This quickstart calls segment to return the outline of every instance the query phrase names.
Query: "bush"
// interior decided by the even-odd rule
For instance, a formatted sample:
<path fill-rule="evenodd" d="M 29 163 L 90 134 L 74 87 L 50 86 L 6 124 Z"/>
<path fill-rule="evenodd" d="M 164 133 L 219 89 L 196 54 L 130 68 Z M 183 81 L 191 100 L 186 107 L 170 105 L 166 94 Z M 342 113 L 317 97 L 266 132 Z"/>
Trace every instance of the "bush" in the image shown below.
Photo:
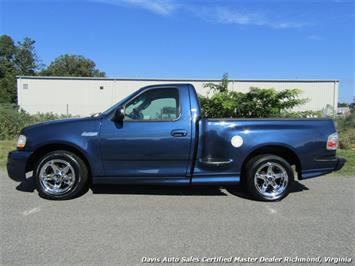
<path fill-rule="evenodd" d="M 13 105 L 7 104 L 0 104 L 0 129 L 1 127 L 0 136 L 0 140 L 6 140 L 15 138 L 20 134 L 21 129 L 29 125 L 50 120 L 62 119 L 68 117 L 63 115 L 56 115 L 52 113 L 40 113 L 33 115 L 29 114 L 23 110 L 17 110 Z"/>
<path fill-rule="evenodd" d="M 355 113 L 353 112 L 348 116 L 344 118 L 337 118 L 336 120 L 336 124 L 337 130 L 339 133 L 339 145 L 341 149 L 348 149 L 355 148 Z"/>
<path fill-rule="evenodd" d="M 294 112 L 284 111 L 286 112 L 282 112 L 281 115 L 282 118 L 319 118 L 323 116 L 322 112 L 320 111 L 304 111 Z"/>
<path fill-rule="evenodd" d="M 286 111 L 305 103 L 309 99 L 301 99 L 299 98 L 301 91 L 297 89 L 286 89 L 281 91 L 277 91 L 273 88 L 263 89 L 255 87 L 251 87 L 248 93 L 243 93 L 229 90 L 228 85 L 229 82 L 227 74 L 224 74 L 220 84 L 210 83 L 204 84 L 204 87 L 210 88 L 210 90 L 215 93 L 210 97 L 199 96 L 202 112 L 205 117 L 212 118 L 224 117 L 229 118 L 253 118 L 276 117 L 284 117 L 288 114 L 294 116 L 303 115 L 300 113 L 291 113 Z"/>
<path fill-rule="evenodd" d="M 355 132 L 351 132 L 349 129 L 349 131 L 345 131 L 339 132 L 339 148 L 342 149 L 350 149 L 352 148 L 352 144 L 354 144 Z"/>
<path fill-rule="evenodd" d="M 235 118 L 255 118 L 276 117 L 297 116 L 304 115 L 301 113 L 286 112 L 294 107 L 304 103 L 307 100 L 298 98 L 300 91 L 296 89 L 289 89 L 278 92 L 274 89 L 271 88 L 267 89 L 263 89 L 252 87 L 248 93 L 244 93 L 232 91 L 217 92 L 210 98 L 199 96 L 201 105 L 202 112 L 205 117 L 212 118 L 224 117 Z"/>

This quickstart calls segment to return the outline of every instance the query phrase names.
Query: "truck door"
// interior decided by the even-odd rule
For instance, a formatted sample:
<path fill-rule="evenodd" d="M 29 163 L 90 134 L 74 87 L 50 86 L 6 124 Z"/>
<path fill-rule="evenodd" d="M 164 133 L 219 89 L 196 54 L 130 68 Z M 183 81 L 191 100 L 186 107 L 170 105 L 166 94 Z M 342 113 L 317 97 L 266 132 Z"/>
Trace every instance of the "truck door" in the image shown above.
<path fill-rule="evenodd" d="M 131 99 L 124 105 L 125 115 L 123 122 L 115 122 L 109 119 L 103 119 L 101 131 L 101 149 L 103 162 L 106 176 L 123 177 L 163 177 L 168 178 L 181 177 L 186 176 L 190 147 L 192 139 L 188 87 L 170 87 L 150 87 Z"/>

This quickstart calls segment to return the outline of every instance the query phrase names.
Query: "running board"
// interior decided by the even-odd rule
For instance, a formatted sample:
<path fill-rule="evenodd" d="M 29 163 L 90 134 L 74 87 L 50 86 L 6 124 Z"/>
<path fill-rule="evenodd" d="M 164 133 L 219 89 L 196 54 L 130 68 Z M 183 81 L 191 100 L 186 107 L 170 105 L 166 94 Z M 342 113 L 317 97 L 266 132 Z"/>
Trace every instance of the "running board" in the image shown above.
<path fill-rule="evenodd" d="M 203 175 L 193 176 L 192 178 L 188 177 L 127 177 L 106 177 L 102 176 L 96 177 L 92 177 L 92 184 L 110 184 L 133 185 L 230 185 L 237 184 L 240 180 L 239 174 L 229 175 L 218 174 L 216 175 Z"/>

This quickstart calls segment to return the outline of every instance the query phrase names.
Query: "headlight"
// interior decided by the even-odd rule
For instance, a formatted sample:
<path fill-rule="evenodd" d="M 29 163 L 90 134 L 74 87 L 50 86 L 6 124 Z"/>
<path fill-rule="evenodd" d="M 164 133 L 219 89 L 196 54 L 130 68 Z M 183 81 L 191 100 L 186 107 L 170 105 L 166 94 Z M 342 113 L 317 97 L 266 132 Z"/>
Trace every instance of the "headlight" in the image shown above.
<path fill-rule="evenodd" d="M 26 136 L 22 135 L 20 135 L 17 141 L 17 148 L 20 148 L 21 149 L 25 147 L 27 139 Z"/>

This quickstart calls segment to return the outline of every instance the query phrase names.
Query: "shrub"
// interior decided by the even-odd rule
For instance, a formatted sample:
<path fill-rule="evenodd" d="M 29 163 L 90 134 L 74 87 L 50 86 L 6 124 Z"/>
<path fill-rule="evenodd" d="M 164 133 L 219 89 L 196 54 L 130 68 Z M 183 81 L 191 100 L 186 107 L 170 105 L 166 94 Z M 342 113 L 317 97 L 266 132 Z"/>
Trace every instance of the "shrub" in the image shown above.
<path fill-rule="evenodd" d="M 345 131 L 341 132 L 339 132 L 339 148 L 342 149 L 351 149 L 352 147 L 352 139 L 351 132 Z M 353 138 L 355 136 L 354 134 Z"/>
<path fill-rule="evenodd" d="M 301 91 L 297 89 L 286 89 L 281 91 L 277 91 L 272 88 L 263 89 L 255 87 L 251 87 L 248 93 L 237 92 L 228 89 L 228 75 L 224 74 L 223 78 L 219 84 L 209 83 L 204 84 L 204 87 L 210 88 L 210 89 L 214 94 L 210 97 L 199 96 L 202 112 L 205 117 L 212 118 L 224 117 L 233 118 L 253 118 L 276 117 L 284 117 L 287 111 L 297 106 L 305 103 L 309 99 L 301 99 L 299 98 Z M 292 114 L 296 117 L 296 112 Z"/>
<path fill-rule="evenodd" d="M 244 93 L 232 91 L 225 91 L 216 93 L 210 98 L 199 95 L 202 112 L 205 117 L 212 118 L 224 117 L 235 118 L 255 118 L 276 117 L 299 116 L 304 115 L 300 112 L 296 113 L 288 112 L 286 111 L 305 102 L 307 99 L 298 99 L 300 91 L 296 89 L 289 89 L 278 92 L 274 89 L 262 89 L 253 87 L 248 93 Z M 311 114 L 314 115 L 315 111 Z"/>
<path fill-rule="evenodd" d="M 339 133 L 339 145 L 341 149 L 346 149 L 355 148 L 355 113 L 353 112 L 348 116 L 344 118 L 337 118 L 336 120 L 336 124 L 337 130 Z"/>
<path fill-rule="evenodd" d="M 1 104 L 0 107 L 0 140 L 6 140 L 15 138 L 20 134 L 21 129 L 29 125 L 50 120 L 62 119 L 68 117 L 63 115 L 58 115 L 51 113 L 40 113 L 33 115 L 31 115 L 23 110 L 17 110 L 13 105 L 9 104 Z"/>
<path fill-rule="evenodd" d="M 284 111 L 286 112 L 282 112 L 281 115 L 282 118 L 319 118 L 323 116 L 322 112 L 320 111 L 304 111 L 294 112 Z"/>

